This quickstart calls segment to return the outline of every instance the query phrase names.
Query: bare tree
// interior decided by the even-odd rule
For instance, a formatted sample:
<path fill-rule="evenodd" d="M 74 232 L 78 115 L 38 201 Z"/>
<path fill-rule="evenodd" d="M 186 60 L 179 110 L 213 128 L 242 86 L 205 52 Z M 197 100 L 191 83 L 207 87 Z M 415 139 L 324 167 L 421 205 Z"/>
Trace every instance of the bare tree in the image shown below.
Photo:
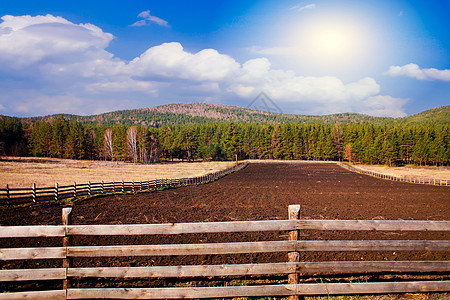
<path fill-rule="evenodd" d="M 105 159 L 109 159 L 112 160 L 113 158 L 113 139 L 112 130 L 113 129 L 109 128 L 105 130 L 104 135 L 104 145 L 103 149 L 104 151 L 104 155 Z"/>
<path fill-rule="evenodd" d="M 128 128 L 127 133 L 127 140 L 126 138 L 127 143 L 127 147 L 129 156 L 135 164 L 138 160 L 137 141 L 137 128 L 136 126 L 132 126 Z"/>

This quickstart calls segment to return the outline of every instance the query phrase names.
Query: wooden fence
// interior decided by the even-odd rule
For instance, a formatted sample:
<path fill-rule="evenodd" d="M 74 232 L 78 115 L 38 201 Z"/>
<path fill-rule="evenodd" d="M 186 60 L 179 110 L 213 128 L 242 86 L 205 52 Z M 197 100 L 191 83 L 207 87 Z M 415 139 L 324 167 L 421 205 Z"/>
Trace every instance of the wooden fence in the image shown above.
<path fill-rule="evenodd" d="M 88 183 L 86 184 L 77 184 L 61 186 L 57 183 L 52 187 L 38 187 L 34 183 L 31 188 L 10 188 L 8 184 L 5 188 L 0 189 L 0 205 L 19 204 L 34 202 L 56 201 L 84 196 L 92 196 L 101 194 L 149 191 L 162 188 L 183 186 L 203 183 L 212 181 L 243 168 L 249 163 L 245 162 L 233 167 L 220 171 L 196 177 L 186 178 L 170 178 L 156 179 L 144 181 L 137 181 L 127 182 L 121 181 Z"/>
<path fill-rule="evenodd" d="M 338 165 L 342 167 L 351 171 L 380 178 L 395 181 L 406 182 L 420 184 L 427 184 L 443 186 L 448 186 L 448 181 L 449 180 L 445 179 L 419 178 L 411 176 L 397 176 L 389 175 L 363 169 L 358 167 L 343 163 L 337 162 Z"/>
<path fill-rule="evenodd" d="M 299 283 L 299 275 L 322 273 L 333 274 L 390 273 L 438 273 L 450 271 L 450 261 L 343 261 L 305 262 L 299 261 L 299 252 L 307 251 L 450 251 L 450 241 L 446 240 L 298 240 L 299 230 L 423 231 L 450 231 L 450 221 L 404 221 L 382 220 L 321 220 L 299 219 L 300 205 L 290 205 L 288 220 L 218 222 L 122 225 L 70 225 L 70 208 L 63 208 L 63 226 L 0 226 L 0 238 L 25 237 L 59 237 L 63 239 L 63 247 L 11 248 L 0 249 L 0 260 L 63 259 L 63 268 L 0 270 L 0 281 L 12 282 L 51 280 L 63 280 L 62 289 L 58 290 L 0 293 L 0 299 L 100 299 L 104 298 L 127 299 L 164 299 L 211 298 L 256 296 L 290 296 L 294 299 L 300 295 L 373 294 L 415 292 L 450 292 L 450 282 L 442 280 L 386 282 L 344 283 Z M 105 257 L 121 257 L 144 256 L 149 257 L 179 255 L 204 255 L 254 253 L 287 252 L 288 261 L 283 263 L 263 263 L 241 264 L 126 267 L 91 267 L 75 268 L 71 266 L 70 259 L 84 257 L 94 258 Z M 188 244 L 91 246 L 71 246 L 69 237 L 75 236 L 152 235 L 172 235 L 194 233 L 255 232 L 288 231 L 288 240 L 272 241 Z M 171 278 L 241 276 L 253 276 L 288 275 L 288 284 L 272 284 L 206 287 L 192 287 L 98 288 L 82 288 L 71 286 L 70 281 L 74 278 Z"/>

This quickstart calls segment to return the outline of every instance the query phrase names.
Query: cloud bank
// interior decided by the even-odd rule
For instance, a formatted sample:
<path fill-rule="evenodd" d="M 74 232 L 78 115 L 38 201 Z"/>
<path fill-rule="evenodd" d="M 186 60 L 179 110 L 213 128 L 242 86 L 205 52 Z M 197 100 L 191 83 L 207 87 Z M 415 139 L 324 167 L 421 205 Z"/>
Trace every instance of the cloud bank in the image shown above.
<path fill-rule="evenodd" d="M 116 57 L 106 49 L 115 36 L 92 24 L 75 24 L 61 17 L 46 16 L 3 16 L 0 25 L 0 94 L 0 107 L 3 113 L 14 115 L 30 115 L 58 113 L 92 114 L 121 109 L 144 107 L 177 102 L 209 101 L 215 103 L 238 105 L 245 107 L 262 90 L 286 112 L 308 114 L 324 114 L 342 112 L 360 112 L 378 116 L 405 117 L 404 106 L 407 100 L 380 94 L 380 86 L 374 79 L 369 77 L 346 83 L 334 76 L 298 76 L 294 71 L 275 69 L 267 58 L 259 57 L 240 63 L 230 56 L 213 49 L 204 49 L 195 53 L 185 50 L 181 44 L 176 42 L 162 44 L 148 49 L 138 57 L 128 62 Z M 139 15 L 147 21 L 151 21 L 150 12 L 144 12 Z"/>
<path fill-rule="evenodd" d="M 450 69 L 440 70 L 433 68 L 420 69 L 419 65 L 412 63 L 406 65 L 402 66 L 391 66 L 388 71 L 384 73 L 385 75 L 396 76 L 404 76 L 421 80 L 427 80 L 434 81 L 432 80 L 445 81 L 450 81 Z"/>

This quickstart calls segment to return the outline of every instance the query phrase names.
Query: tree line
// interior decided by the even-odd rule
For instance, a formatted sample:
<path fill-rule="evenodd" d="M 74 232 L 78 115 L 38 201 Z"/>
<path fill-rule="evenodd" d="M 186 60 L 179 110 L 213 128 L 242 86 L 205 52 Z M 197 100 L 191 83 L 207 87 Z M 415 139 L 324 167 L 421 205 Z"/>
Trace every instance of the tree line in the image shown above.
<path fill-rule="evenodd" d="M 52 122 L 38 121 L 25 126 L 19 119 L 4 117 L 0 120 L 0 154 L 78 159 L 111 160 L 150 163 L 163 159 L 206 160 L 265 159 L 342 160 L 367 164 L 401 165 L 406 164 L 429 165 L 450 165 L 450 134 L 449 125 L 428 124 L 414 125 L 386 124 L 382 125 L 370 123 L 360 124 L 325 124 L 321 123 L 307 124 L 257 124 L 228 122 L 184 125 L 163 126 L 158 128 L 136 125 L 104 125 L 82 124 L 75 120 L 68 121 L 62 115 Z"/>

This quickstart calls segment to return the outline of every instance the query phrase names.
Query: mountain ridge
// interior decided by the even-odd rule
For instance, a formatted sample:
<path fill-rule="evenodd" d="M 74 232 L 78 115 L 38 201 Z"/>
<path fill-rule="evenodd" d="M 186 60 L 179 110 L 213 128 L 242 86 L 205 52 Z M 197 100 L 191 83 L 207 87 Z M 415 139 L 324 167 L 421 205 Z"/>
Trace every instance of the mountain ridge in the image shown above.
<path fill-rule="evenodd" d="M 68 120 L 72 120 L 76 119 L 82 123 L 90 123 L 104 125 L 122 124 L 127 125 L 134 125 L 138 124 L 146 126 L 158 127 L 166 125 L 185 124 L 193 124 L 213 122 L 244 122 L 257 124 L 272 123 L 319 123 L 330 124 L 339 123 L 346 124 L 350 123 L 401 124 L 420 124 L 424 123 L 441 124 L 450 124 L 450 106 L 444 106 L 431 109 L 409 116 L 400 118 L 382 117 L 377 117 L 364 114 L 354 113 L 341 113 L 325 115 L 310 115 L 286 114 L 270 112 L 235 106 L 220 104 L 212 104 L 205 102 L 196 102 L 194 103 L 168 104 L 152 107 L 127 110 L 114 111 L 95 115 L 85 116 L 66 114 L 57 114 L 45 116 L 22 118 L 18 118 L 25 123 L 32 123 L 39 120 L 51 121 L 62 115 Z"/>

